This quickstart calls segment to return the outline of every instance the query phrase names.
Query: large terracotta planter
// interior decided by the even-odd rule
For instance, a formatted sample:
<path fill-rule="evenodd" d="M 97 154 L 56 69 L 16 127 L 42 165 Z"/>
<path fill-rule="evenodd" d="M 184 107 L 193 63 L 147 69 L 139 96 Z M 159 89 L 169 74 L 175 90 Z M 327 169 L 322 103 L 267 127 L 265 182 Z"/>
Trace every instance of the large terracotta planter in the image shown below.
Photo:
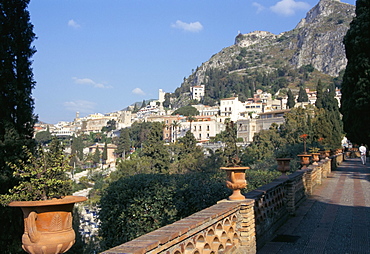
<path fill-rule="evenodd" d="M 41 201 L 15 201 L 10 203 L 9 206 L 14 207 L 19 207 L 22 209 L 24 217 L 24 232 L 22 238 L 22 248 L 27 252 L 31 254 L 55 254 L 64 253 L 71 248 L 75 241 L 75 233 L 72 227 L 72 212 L 74 203 L 85 201 L 88 198 L 77 196 L 67 196 L 61 199 L 56 199 Z"/>
<path fill-rule="evenodd" d="M 319 155 L 320 157 L 320 153 L 311 153 L 312 157 L 312 159 L 314 162 L 313 163 L 314 165 L 318 165 L 318 161 L 320 160 Z"/>
<path fill-rule="evenodd" d="M 282 178 L 287 178 L 289 177 L 285 174 L 290 170 L 290 162 L 292 158 L 278 158 L 276 159 L 278 164 L 278 165 L 277 169 L 283 174 L 279 177 Z"/>
<path fill-rule="evenodd" d="M 241 190 L 245 188 L 246 188 L 247 184 L 246 179 L 245 170 L 249 169 L 249 167 L 221 167 L 221 169 L 226 171 L 227 175 L 227 178 L 226 185 L 229 189 L 233 190 L 233 194 L 227 199 L 232 200 L 246 200 L 245 196 L 241 194 Z"/>
<path fill-rule="evenodd" d="M 310 159 L 311 155 L 309 154 L 301 154 L 296 156 L 300 157 L 301 161 L 302 169 L 306 169 L 310 162 Z"/>

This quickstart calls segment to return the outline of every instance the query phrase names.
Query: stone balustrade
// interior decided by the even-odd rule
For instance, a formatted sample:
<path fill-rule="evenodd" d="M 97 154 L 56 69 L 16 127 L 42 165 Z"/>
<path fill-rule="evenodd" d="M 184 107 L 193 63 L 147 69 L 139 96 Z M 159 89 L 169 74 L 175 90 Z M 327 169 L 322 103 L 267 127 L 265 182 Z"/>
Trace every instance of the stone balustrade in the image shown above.
<path fill-rule="evenodd" d="M 291 174 L 286 178 L 279 178 L 274 181 L 246 194 L 246 201 L 231 201 L 223 200 L 212 206 L 174 223 L 166 226 L 128 242 L 103 252 L 105 254 L 132 253 L 132 254 L 155 253 L 175 254 L 228 253 L 256 253 L 258 249 L 273 238 L 275 232 L 289 217 L 294 214 L 298 206 L 311 194 L 313 189 L 323 181 L 333 169 L 343 161 L 343 154 L 339 154 L 323 160 L 316 165 L 311 165 L 305 169 L 299 170 Z"/>
<path fill-rule="evenodd" d="M 196 213 L 188 217 L 147 234 L 121 245 L 104 252 L 105 254 L 132 253 L 138 254 L 147 253 L 157 253 L 176 254 L 187 253 L 191 254 L 202 253 L 234 253 L 241 251 L 240 253 L 255 253 L 256 249 L 255 242 L 253 200 L 248 200 L 236 202 L 223 200 L 217 204 Z"/>

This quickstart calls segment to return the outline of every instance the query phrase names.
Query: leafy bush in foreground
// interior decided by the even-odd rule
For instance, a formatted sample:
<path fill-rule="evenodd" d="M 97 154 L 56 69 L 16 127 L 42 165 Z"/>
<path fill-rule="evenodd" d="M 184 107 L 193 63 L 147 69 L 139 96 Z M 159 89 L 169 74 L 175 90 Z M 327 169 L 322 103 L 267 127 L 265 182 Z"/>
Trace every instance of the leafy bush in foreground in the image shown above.
<path fill-rule="evenodd" d="M 101 247 L 105 250 L 131 240 L 166 225 L 174 222 L 217 203 L 217 201 L 227 198 L 232 192 L 225 185 L 225 173 L 221 171 L 215 172 L 203 172 L 173 175 L 163 174 L 140 174 L 124 177 L 112 183 L 104 192 L 101 199 L 101 209 L 99 216 L 101 221 L 100 234 L 102 238 Z M 264 170 L 252 170 L 247 172 L 248 188 L 244 191 L 249 191 L 269 182 L 278 176 L 279 172 Z"/>

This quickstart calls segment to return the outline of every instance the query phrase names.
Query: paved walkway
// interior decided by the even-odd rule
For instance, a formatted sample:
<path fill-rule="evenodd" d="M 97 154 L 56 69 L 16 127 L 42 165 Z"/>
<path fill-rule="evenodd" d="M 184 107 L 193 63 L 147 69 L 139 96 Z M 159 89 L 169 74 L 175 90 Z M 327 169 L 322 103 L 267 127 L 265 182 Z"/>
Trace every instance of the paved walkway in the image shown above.
<path fill-rule="evenodd" d="M 369 158 L 366 165 L 362 164 L 360 158 L 348 159 L 341 164 L 338 169 L 332 172 L 327 179 L 323 180 L 323 184 L 316 188 L 312 196 L 300 206 L 295 216 L 288 220 L 279 230 L 275 239 L 264 246 L 257 254 L 288 253 L 288 254 L 303 253 L 330 253 L 334 254 L 359 253 L 370 253 L 370 167 Z"/>

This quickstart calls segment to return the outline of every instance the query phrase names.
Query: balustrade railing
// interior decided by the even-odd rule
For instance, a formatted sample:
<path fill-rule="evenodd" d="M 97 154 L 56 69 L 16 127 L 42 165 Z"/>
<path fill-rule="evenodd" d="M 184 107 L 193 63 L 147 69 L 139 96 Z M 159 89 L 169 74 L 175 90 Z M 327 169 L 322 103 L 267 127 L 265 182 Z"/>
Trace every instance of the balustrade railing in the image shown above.
<path fill-rule="evenodd" d="M 130 253 L 134 254 L 153 253 L 180 254 L 240 253 L 256 253 L 258 249 L 273 238 L 275 232 L 290 216 L 294 214 L 297 208 L 306 198 L 316 186 L 321 184 L 322 180 L 343 161 L 343 153 L 322 160 L 316 165 L 310 165 L 306 168 L 297 171 L 283 178 L 279 178 L 274 181 L 246 194 L 246 200 L 240 201 L 233 201 L 223 200 L 212 206 L 174 223 L 166 226 L 128 242 L 103 252 L 105 254 Z"/>

